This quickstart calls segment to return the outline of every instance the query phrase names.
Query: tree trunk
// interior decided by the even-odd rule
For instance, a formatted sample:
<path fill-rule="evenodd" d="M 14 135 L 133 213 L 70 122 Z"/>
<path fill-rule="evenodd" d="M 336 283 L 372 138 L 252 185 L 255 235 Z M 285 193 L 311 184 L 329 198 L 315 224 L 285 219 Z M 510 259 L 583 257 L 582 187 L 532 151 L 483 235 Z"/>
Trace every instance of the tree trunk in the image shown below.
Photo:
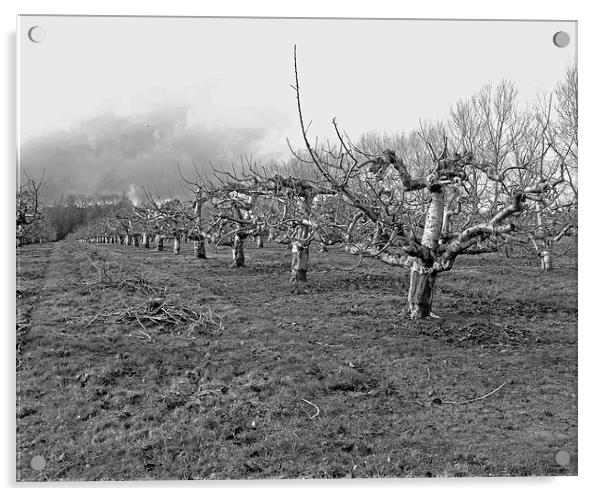
<path fill-rule="evenodd" d="M 135 235 L 134 238 L 134 245 L 135 247 L 139 247 L 140 245 L 140 239 L 139 235 Z"/>
<path fill-rule="evenodd" d="M 180 253 L 180 240 L 178 236 L 176 236 L 174 237 L 173 246 L 173 254 L 175 255 L 179 255 Z"/>
<path fill-rule="evenodd" d="M 157 246 L 156 247 L 156 251 L 163 251 L 164 247 L 164 240 L 162 236 L 158 236 Z"/>
<path fill-rule="evenodd" d="M 427 212 L 423 234 L 421 241 L 422 245 L 432 250 L 436 250 L 437 249 L 443 225 L 444 195 L 442 191 L 437 190 L 435 191 L 431 191 L 431 201 Z"/>
<path fill-rule="evenodd" d="M 201 259 L 207 259 L 206 255 L 205 242 L 204 238 L 202 235 L 198 235 L 198 239 L 194 239 L 194 253 L 196 258 Z"/>
<path fill-rule="evenodd" d="M 258 235 L 257 237 L 256 235 L 256 244 L 257 248 L 263 248 L 264 246 L 264 242 L 263 237 L 262 235 Z"/>
<path fill-rule="evenodd" d="M 541 238 L 542 249 L 539 254 L 541 259 L 541 269 L 546 272 L 552 270 L 552 254 L 550 250 L 552 242 L 548 237 L 547 230 L 542 220 L 541 205 L 538 201 L 535 206 L 536 210 L 537 227 L 535 234 L 536 236 Z"/>
<path fill-rule="evenodd" d="M 194 240 L 194 253 L 196 258 L 201 259 L 206 259 L 205 237 L 202 231 L 202 191 L 200 187 L 199 187 L 196 194 L 197 194 L 196 201 L 194 205 L 195 219 L 196 230 Z"/>
<path fill-rule="evenodd" d="M 305 283 L 307 280 L 307 275 L 309 256 L 309 246 L 301 242 L 296 241 L 292 243 L 292 252 L 291 275 L 290 282 L 294 284 L 301 283 Z"/>
<path fill-rule="evenodd" d="M 379 250 L 383 248 L 386 242 L 383 228 L 379 226 L 374 232 L 372 236 L 372 244 Z"/>
<path fill-rule="evenodd" d="M 142 242 L 144 248 L 149 249 L 150 247 L 150 242 L 148 233 L 144 232 L 146 233 L 143 233 Z"/>
<path fill-rule="evenodd" d="M 436 279 L 437 274 L 425 268 L 420 261 L 415 261 L 410 273 L 410 284 L 408 292 L 408 310 L 411 318 L 416 319 L 430 317 L 432 310 L 432 302 Z"/>
<path fill-rule="evenodd" d="M 408 310 L 411 318 L 416 319 L 430 317 L 432 310 L 432 301 L 436 279 L 437 275 L 424 265 L 423 261 L 416 258 L 410 272 L 410 285 L 408 293 Z M 431 190 L 431 201 L 427 212 L 421 244 L 425 247 L 433 251 L 437 250 L 443 224 L 444 202 L 444 194 L 440 187 Z"/>
<path fill-rule="evenodd" d="M 234 268 L 244 267 L 245 262 L 244 255 L 244 239 L 241 235 L 237 234 L 234 237 L 232 252 L 233 254 L 233 262 L 231 267 Z"/>
<path fill-rule="evenodd" d="M 546 272 L 552 270 L 553 266 L 552 261 L 552 256 L 550 251 L 546 249 L 545 249 L 540 252 L 541 259 L 541 269 Z"/>

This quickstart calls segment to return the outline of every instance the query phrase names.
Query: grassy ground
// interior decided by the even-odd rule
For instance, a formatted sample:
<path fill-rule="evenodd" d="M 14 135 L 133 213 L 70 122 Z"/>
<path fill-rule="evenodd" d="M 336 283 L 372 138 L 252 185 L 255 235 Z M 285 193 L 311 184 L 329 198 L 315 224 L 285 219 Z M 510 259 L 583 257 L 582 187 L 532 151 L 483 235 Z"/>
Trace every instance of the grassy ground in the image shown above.
<path fill-rule="evenodd" d="M 464 259 L 453 272 L 440 277 L 434 310 L 444 318 L 415 323 L 404 316 L 407 273 L 368 260 L 354 272 L 339 270 L 357 261 L 342 253 L 312 254 L 308 287 L 295 289 L 288 284 L 289 255 L 283 247 L 247 248 L 247 268 L 229 269 L 229 250 L 210 248 L 210 260 L 194 260 L 191 245 L 184 245 L 181 256 L 122 246 L 55 243 L 23 247 L 20 252 L 17 340 L 17 472 L 18 480 L 381 477 L 575 475 L 577 466 L 577 273 L 569 260 L 552 273 L 540 274 L 535 261 L 510 259 L 510 267 L 501 256 Z M 110 317 L 149 300 L 144 288 L 162 288 L 162 300 L 175 308 L 192 307 L 205 316 L 195 325 L 162 326 L 137 323 L 136 316 Z M 571 453 L 571 463 L 561 467 L 553 459 L 560 448 Z M 43 455 L 48 465 L 40 472 L 29 466 L 34 455 Z M 466 404 L 451 404 L 483 396 L 503 384 L 492 396 Z M 98 268 L 107 270 L 102 280 Z"/>

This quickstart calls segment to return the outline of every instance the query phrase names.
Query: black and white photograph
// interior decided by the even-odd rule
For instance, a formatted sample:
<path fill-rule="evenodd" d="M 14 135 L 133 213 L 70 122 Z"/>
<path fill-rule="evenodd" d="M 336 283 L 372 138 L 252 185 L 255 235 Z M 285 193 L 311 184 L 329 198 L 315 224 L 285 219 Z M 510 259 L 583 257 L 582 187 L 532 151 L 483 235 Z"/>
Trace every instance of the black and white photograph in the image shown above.
<path fill-rule="evenodd" d="M 17 21 L 16 360 L 16 482 L 537 477 L 578 475 L 578 270 L 578 107 L 577 20 L 518 20 L 20 15 Z"/>

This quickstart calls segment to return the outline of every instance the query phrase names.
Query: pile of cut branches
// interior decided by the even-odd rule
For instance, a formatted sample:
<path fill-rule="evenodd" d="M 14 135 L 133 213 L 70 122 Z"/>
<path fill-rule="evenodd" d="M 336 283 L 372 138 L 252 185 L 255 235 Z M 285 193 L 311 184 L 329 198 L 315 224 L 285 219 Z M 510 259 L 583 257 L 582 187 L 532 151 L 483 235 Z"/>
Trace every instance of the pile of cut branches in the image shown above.
<path fill-rule="evenodd" d="M 165 296 L 167 292 L 166 288 L 153 285 L 149 280 L 142 275 L 131 271 L 125 268 L 117 262 L 107 261 L 97 256 L 94 252 L 91 254 L 83 252 L 86 258 L 94 272 L 94 277 L 87 279 L 82 279 L 75 281 L 62 280 L 62 288 L 74 285 L 78 287 L 83 287 L 90 292 L 94 289 L 115 289 L 135 293 L 141 293 L 148 296 Z"/>
<path fill-rule="evenodd" d="M 165 295 L 167 291 L 165 287 L 162 288 L 154 286 L 145 278 L 138 274 L 133 274 L 126 271 L 122 270 L 119 278 L 112 281 L 108 284 L 104 284 L 118 289 L 134 292 L 139 292 L 149 296 Z"/>
<path fill-rule="evenodd" d="M 122 324 L 135 322 L 141 327 L 137 330 L 151 341 L 152 337 L 147 333 L 152 329 L 175 331 L 186 331 L 188 336 L 203 334 L 214 334 L 223 330 L 223 320 L 221 316 L 210 308 L 201 308 L 195 309 L 189 305 L 170 301 L 168 296 L 153 296 L 138 304 L 134 305 L 128 304 L 122 297 L 124 307 L 114 312 L 104 313 L 79 318 L 76 322 L 78 325 L 89 326 L 99 321 L 105 324 Z"/>

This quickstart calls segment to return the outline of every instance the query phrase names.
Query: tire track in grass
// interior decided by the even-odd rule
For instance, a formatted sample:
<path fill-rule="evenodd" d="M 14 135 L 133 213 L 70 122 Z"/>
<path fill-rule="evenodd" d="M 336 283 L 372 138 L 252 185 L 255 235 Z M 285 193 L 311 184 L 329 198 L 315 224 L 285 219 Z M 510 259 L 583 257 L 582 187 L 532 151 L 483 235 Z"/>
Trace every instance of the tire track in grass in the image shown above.
<path fill-rule="evenodd" d="M 32 414 L 36 413 L 36 409 L 30 405 L 24 396 L 23 385 L 23 374 L 28 372 L 34 366 L 29 358 L 32 349 L 37 346 L 35 339 L 35 328 L 40 312 L 42 298 L 49 286 L 48 275 L 51 262 L 61 243 L 48 243 L 39 245 L 29 245 L 18 249 L 17 258 L 17 318 L 16 341 L 16 434 L 17 480 L 23 480 L 21 471 L 22 465 L 28 465 L 32 454 L 24 452 L 23 439 L 22 419 Z"/>

